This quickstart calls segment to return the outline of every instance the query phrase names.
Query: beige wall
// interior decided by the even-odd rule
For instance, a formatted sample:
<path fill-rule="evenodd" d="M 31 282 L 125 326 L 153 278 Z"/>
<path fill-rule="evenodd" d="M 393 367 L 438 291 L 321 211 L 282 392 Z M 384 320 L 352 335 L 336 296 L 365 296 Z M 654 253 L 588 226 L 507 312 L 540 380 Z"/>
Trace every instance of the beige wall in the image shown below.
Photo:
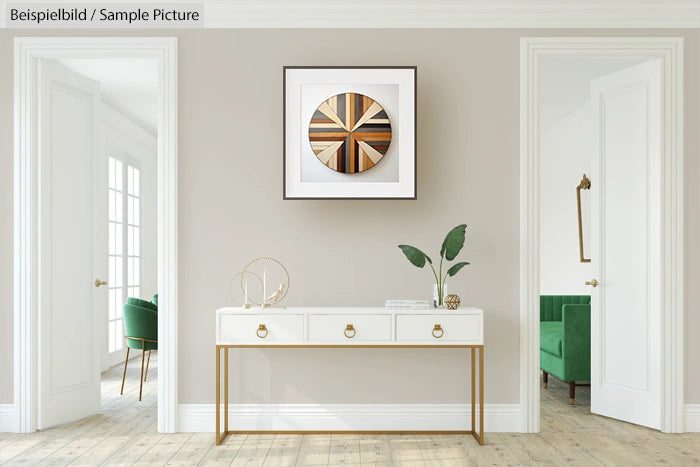
<path fill-rule="evenodd" d="M 486 309 L 486 403 L 518 403 L 519 375 L 519 37 L 525 35 L 562 35 L 565 31 L 479 30 L 336 30 L 210 30 L 179 33 L 180 162 L 180 402 L 211 403 L 214 397 L 214 309 L 231 304 L 227 290 L 229 279 L 251 258 L 268 254 L 283 260 L 293 278 L 287 305 L 380 305 L 388 297 L 429 298 L 432 280 L 427 271 L 414 269 L 395 246 L 402 241 L 436 252 L 446 231 L 462 221 L 470 225 L 463 257 L 473 263 L 450 282 L 450 290 L 462 296 L 463 302 Z M 418 201 L 282 201 L 282 65 L 418 65 Z M 290 350 L 233 352 L 237 375 L 232 384 L 231 401 L 256 403 L 297 402 L 378 403 L 399 402 L 444 403 L 465 401 L 467 370 L 464 352 L 457 350 Z M 698 31 L 652 31 L 656 34 L 686 36 L 686 71 L 687 289 L 686 374 L 687 402 L 700 403 L 700 342 L 692 338 L 700 329 L 700 319 L 693 305 L 699 302 L 700 250 L 695 241 L 700 233 L 697 209 L 699 172 L 698 139 Z M 11 177 L 11 85 L 0 86 L 0 118 L 3 123 L 0 142 L 1 240 L 0 289 L 0 318 L 3 328 L 11 325 L 11 240 L 9 188 Z M 8 31 L 1 31 L 0 76 L 10 79 L 11 55 Z M 0 378 L 0 402 L 10 402 L 11 382 Z M 0 374 L 5 375 L 12 356 L 4 351 L 0 359 Z M 568 31 L 572 34 L 612 35 L 611 31 Z M 647 35 L 646 31 L 619 31 L 618 35 Z"/>

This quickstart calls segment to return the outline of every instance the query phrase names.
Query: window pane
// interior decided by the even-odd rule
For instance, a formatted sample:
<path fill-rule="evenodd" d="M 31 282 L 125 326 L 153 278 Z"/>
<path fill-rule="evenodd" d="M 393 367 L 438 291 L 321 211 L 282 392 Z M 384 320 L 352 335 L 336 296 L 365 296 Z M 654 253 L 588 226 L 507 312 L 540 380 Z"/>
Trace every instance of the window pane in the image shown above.
<path fill-rule="evenodd" d="M 123 262 L 121 257 L 114 257 L 115 265 L 115 274 L 114 287 L 123 287 Z"/>
<path fill-rule="evenodd" d="M 117 308 L 116 303 L 116 299 L 115 301 L 117 290 L 115 289 L 110 289 L 109 292 L 109 319 L 111 320 L 115 318 L 116 316 Z"/>
<path fill-rule="evenodd" d="M 118 160 L 115 160 L 115 189 L 120 190 L 118 191 L 123 191 L 123 171 L 122 162 Z"/>
<path fill-rule="evenodd" d="M 113 190 L 109 190 L 108 195 L 108 219 L 113 222 L 116 218 L 116 212 L 115 193 Z"/>
<path fill-rule="evenodd" d="M 133 227 L 129 226 L 127 228 L 127 254 L 130 255 L 134 255 L 133 249 L 134 243 L 133 239 L 134 233 Z"/>
<path fill-rule="evenodd" d="M 140 285 L 140 258 L 136 257 L 132 259 L 133 261 L 133 280 L 130 285 Z"/>
<path fill-rule="evenodd" d="M 134 200 L 133 196 L 129 195 L 127 199 L 127 222 L 128 224 L 132 224 L 134 223 L 133 218 L 133 205 Z"/>
<path fill-rule="evenodd" d="M 123 254 L 123 224 L 116 224 L 115 229 L 116 227 L 116 253 L 114 254 L 121 255 Z"/>
<path fill-rule="evenodd" d="M 133 255 L 138 256 L 140 256 L 140 228 L 138 227 L 132 227 L 133 229 Z"/>
<path fill-rule="evenodd" d="M 140 170 L 136 168 L 134 168 L 134 187 L 133 194 L 137 196 L 140 196 Z"/>
<path fill-rule="evenodd" d="M 118 222 L 123 222 L 123 215 L 122 194 L 118 192 L 115 192 L 115 215 L 114 220 Z"/>
<path fill-rule="evenodd" d="M 109 188 L 115 188 L 116 181 L 115 180 L 115 159 L 109 156 L 108 161 L 108 184 Z"/>
<path fill-rule="evenodd" d="M 127 261 L 128 266 L 127 269 L 127 285 L 129 286 L 134 284 L 134 276 L 133 272 L 134 266 L 134 259 L 130 257 L 129 257 Z"/>
<path fill-rule="evenodd" d="M 129 166 L 127 168 L 127 193 L 129 194 L 133 194 L 133 167 Z"/>
<path fill-rule="evenodd" d="M 119 316 L 121 316 L 122 312 L 123 302 L 123 289 L 121 288 L 117 288 L 116 290 L 115 288 L 114 306 L 117 311 L 115 314 L 115 318 Z"/>
<path fill-rule="evenodd" d="M 111 222 L 108 223 L 108 228 L 109 232 L 108 235 L 109 239 L 108 244 L 108 254 L 112 255 L 117 253 L 116 252 L 116 241 L 115 224 Z"/>
<path fill-rule="evenodd" d="M 133 209 L 134 211 L 132 224 L 136 225 L 140 225 L 140 199 L 138 198 L 134 198 Z"/>
<path fill-rule="evenodd" d="M 114 256 L 110 256 L 109 259 L 109 274 L 108 283 L 111 287 L 112 286 L 116 287 L 116 259 Z"/>
<path fill-rule="evenodd" d="M 140 289 L 139 287 L 135 287 L 133 288 L 134 292 L 134 296 L 138 298 L 140 298 Z"/>

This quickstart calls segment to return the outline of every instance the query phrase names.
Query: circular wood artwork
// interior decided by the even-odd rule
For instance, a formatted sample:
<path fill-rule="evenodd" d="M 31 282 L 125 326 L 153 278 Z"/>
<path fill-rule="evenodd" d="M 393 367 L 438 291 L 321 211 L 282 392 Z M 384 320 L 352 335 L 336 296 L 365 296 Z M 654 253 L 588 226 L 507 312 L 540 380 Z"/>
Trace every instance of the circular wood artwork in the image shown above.
<path fill-rule="evenodd" d="M 370 97 L 356 93 L 344 93 L 331 97 L 319 105 L 312 117 L 309 127 L 309 140 L 313 151 L 321 162 L 332 170 L 343 173 L 359 173 L 374 167 L 385 155 L 390 145 L 392 133 L 390 120 L 382 107 Z"/>

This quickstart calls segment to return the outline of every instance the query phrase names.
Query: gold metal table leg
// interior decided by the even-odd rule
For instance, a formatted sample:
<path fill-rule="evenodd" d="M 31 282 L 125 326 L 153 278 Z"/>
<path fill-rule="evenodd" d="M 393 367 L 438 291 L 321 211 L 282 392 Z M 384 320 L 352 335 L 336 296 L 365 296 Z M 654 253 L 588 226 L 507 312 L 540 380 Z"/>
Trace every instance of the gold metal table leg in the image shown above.
<path fill-rule="evenodd" d="M 484 378 L 484 348 L 482 345 L 479 350 L 479 396 L 480 414 L 479 437 L 479 444 L 484 446 Z"/>
<path fill-rule="evenodd" d="M 476 375 L 475 366 L 476 362 L 475 355 L 476 350 L 473 346 L 470 350 L 471 350 L 471 409 L 471 429 L 472 433 L 475 433 L 475 424 L 476 402 L 476 387 L 475 383 Z"/>
<path fill-rule="evenodd" d="M 229 353 L 229 348 L 225 346 L 224 351 L 224 431 L 225 435 L 228 434 L 229 429 L 228 425 L 229 413 Z"/>
<path fill-rule="evenodd" d="M 216 348 L 216 444 L 217 446 L 221 444 L 220 419 L 220 350 L 220 346 L 217 345 Z"/>

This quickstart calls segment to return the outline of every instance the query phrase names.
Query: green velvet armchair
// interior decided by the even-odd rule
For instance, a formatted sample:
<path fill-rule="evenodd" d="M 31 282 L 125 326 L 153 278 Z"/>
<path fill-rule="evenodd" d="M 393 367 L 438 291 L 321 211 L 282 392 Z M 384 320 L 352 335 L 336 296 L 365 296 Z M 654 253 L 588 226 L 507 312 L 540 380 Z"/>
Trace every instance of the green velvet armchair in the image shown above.
<path fill-rule="evenodd" d="M 540 295 L 540 366 L 543 373 L 544 388 L 546 388 L 549 374 L 569 384 L 569 404 L 574 404 L 576 386 L 588 386 L 590 379 L 590 305 L 591 299 L 589 295 Z"/>
<path fill-rule="evenodd" d="M 127 302 L 123 307 L 123 313 L 127 351 L 120 394 L 123 394 L 124 385 L 130 350 L 132 348 L 141 350 L 141 371 L 139 397 L 139 402 L 142 398 L 143 383 L 146 379 L 152 350 L 157 350 L 158 324 L 158 320 L 157 305 L 147 301 L 136 298 L 128 298 Z M 146 351 L 148 351 L 148 361 L 146 364 L 144 374 L 144 359 Z"/>

